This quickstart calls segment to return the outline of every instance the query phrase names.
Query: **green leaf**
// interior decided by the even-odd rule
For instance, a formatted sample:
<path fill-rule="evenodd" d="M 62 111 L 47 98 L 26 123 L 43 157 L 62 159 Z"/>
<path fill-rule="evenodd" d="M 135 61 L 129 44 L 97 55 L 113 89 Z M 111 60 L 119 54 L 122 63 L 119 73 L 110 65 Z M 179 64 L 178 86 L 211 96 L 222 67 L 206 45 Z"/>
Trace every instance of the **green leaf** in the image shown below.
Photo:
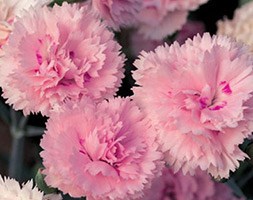
<path fill-rule="evenodd" d="M 35 181 L 38 188 L 46 194 L 56 193 L 57 191 L 57 189 L 49 187 L 45 182 L 45 179 L 44 181 L 45 176 L 41 173 L 42 171 L 42 169 L 40 168 L 37 173 L 35 177 Z"/>

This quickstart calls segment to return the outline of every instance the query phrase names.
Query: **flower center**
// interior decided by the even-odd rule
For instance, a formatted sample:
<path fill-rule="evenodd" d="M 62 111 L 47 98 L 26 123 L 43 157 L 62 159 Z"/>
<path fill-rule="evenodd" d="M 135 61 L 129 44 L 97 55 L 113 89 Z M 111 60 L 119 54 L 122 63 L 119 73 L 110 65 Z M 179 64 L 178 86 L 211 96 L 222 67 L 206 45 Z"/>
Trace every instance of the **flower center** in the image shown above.
<path fill-rule="evenodd" d="M 91 142 L 89 138 L 86 139 L 88 140 L 80 139 L 79 142 L 80 146 L 79 152 L 85 155 L 92 161 L 100 161 L 105 162 L 110 165 L 114 167 L 118 167 L 120 164 L 127 156 L 128 155 L 123 144 L 122 144 L 125 137 L 126 136 L 122 136 L 116 139 L 104 140 L 105 139 L 99 140 L 97 137 L 92 139 L 96 140 L 96 145 L 91 146 Z"/>
<path fill-rule="evenodd" d="M 108 150 L 107 148 L 104 154 L 101 158 L 100 160 L 105 162 L 113 166 L 118 166 L 118 165 L 126 156 L 125 149 L 124 147 L 120 142 L 116 141 L 109 144 L 108 142 Z"/>
<path fill-rule="evenodd" d="M 212 97 L 208 97 L 204 96 L 203 98 L 200 94 L 199 101 L 199 103 L 201 110 L 204 109 L 208 109 L 212 111 L 216 111 L 221 109 L 225 107 L 227 105 L 227 101 L 225 100 L 221 100 L 223 99 L 219 97 L 223 95 L 221 94 L 229 95 L 233 92 L 232 91 L 228 82 L 227 84 L 227 81 L 221 81 L 219 85 L 215 95 Z"/>
<path fill-rule="evenodd" d="M 201 110 L 204 109 L 208 109 L 212 111 L 220 110 L 220 109 L 224 108 L 227 104 L 227 102 L 225 101 L 221 101 L 217 102 L 215 96 L 211 101 L 211 102 L 209 105 L 208 101 L 209 103 L 210 101 L 207 97 L 201 97 L 199 100 L 199 102 Z"/>
<path fill-rule="evenodd" d="M 181 99 L 185 99 L 183 101 L 183 105 L 185 106 L 181 107 L 185 110 L 200 110 L 207 109 L 211 111 L 215 111 L 219 110 L 223 108 L 227 105 L 226 97 L 233 93 L 232 92 L 232 91 L 229 84 L 225 81 L 221 81 L 215 93 L 211 91 L 211 87 L 208 85 L 203 88 L 201 92 L 189 90 L 182 91 L 184 97 Z"/>
<path fill-rule="evenodd" d="M 59 60 L 58 51 L 58 45 L 54 42 L 50 35 L 46 35 L 44 39 L 38 39 L 39 46 L 37 50 L 35 55 L 37 62 L 37 67 L 36 65 L 34 71 L 37 77 L 38 76 L 45 76 L 50 78 L 54 77 L 58 77 L 61 76 L 59 70 L 60 72 L 61 64 L 57 61 Z"/>

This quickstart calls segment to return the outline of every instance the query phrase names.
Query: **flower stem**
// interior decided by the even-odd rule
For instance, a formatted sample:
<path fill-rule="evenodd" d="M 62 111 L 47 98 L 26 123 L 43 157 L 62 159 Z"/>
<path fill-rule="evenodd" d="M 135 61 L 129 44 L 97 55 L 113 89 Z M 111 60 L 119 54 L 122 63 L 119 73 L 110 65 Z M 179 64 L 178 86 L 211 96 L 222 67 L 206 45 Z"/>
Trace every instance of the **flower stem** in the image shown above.
<path fill-rule="evenodd" d="M 23 159 L 24 147 L 25 139 L 22 135 L 21 137 L 13 137 L 12 142 L 11 156 L 9 166 L 9 176 L 16 179 L 20 181 L 21 180 L 21 176 L 23 164 Z"/>
<path fill-rule="evenodd" d="M 246 198 L 246 197 L 241 189 L 237 184 L 233 178 L 231 178 L 227 181 L 227 185 L 231 186 L 230 187 L 234 192 L 234 193 L 240 197 L 244 198 L 245 200 Z"/>
<path fill-rule="evenodd" d="M 9 176 L 16 179 L 16 180 L 21 181 L 21 178 L 23 166 L 24 153 L 25 139 L 25 129 L 28 119 L 28 118 L 21 115 L 13 110 L 12 109 L 10 114 L 11 118 L 11 125 L 10 130 L 12 137 L 12 144 L 11 155 L 9 163 L 9 168 L 8 173 L 9 171 Z"/>

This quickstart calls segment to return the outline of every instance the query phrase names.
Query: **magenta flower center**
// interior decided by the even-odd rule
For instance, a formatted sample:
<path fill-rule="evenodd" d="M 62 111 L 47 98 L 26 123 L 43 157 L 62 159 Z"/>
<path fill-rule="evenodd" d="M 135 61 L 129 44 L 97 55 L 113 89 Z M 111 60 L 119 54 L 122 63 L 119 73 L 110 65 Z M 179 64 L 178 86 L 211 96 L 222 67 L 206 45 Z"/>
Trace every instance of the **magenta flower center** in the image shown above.
<path fill-rule="evenodd" d="M 175 122 L 178 127 L 182 127 L 181 124 L 184 124 L 184 129 L 180 131 L 185 132 L 191 131 L 198 133 L 203 133 L 202 128 L 198 129 L 195 127 L 201 127 L 200 124 L 205 125 L 209 129 L 211 126 L 212 131 L 218 131 L 225 127 L 227 122 L 223 123 L 226 119 L 226 115 L 222 114 L 228 109 L 224 110 L 230 105 L 229 103 L 233 92 L 230 85 L 227 81 L 222 81 L 216 85 L 218 86 L 211 86 L 207 84 L 202 86 L 201 90 L 189 90 L 183 89 L 175 93 L 169 92 L 168 95 L 172 104 L 177 105 L 172 111 L 177 120 Z M 191 122 L 189 126 L 185 125 L 186 121 Z M 178 112 L 178 108 L 180 108 L 180 112 Z"/>
<path fill-rule="evenodd" d="M 216 111 L 222 109 L 226 106 L 227 106 L 227 97 L 232 94 L 232 91 L 228 82 L 226 81 L 221 81 L 216 90 L 213 92 L 211 87 L 208 84 L 207 86 L 203 88 L 201 92 L 192 90 L 182 90 L 183 96 L 183 98 L 180 94 L 178 98 L 180 101 L 181 97 L 183 100 L 182 105 L 183 103 L 182 109 L 185 110 L 200 110 L 207 109 L 211 111 Z"/>
<path fill-rule="evenodd" d="M 223 108 L 227 105 L 227 101 L 225 99 L 219 98 L 219 95 L 222 93 L 226 95 L 230 95 L 232 92 L 231 88 L 230 87 L 229 83 L 225 82 L 227 81 L 221 81 L 219 85 L 217 90 L 213 97 L 200 97 L 199 101 L 201 109 L 205 109 L 206 108 L 212 111 L 214 111 L 219 110 Z"/>

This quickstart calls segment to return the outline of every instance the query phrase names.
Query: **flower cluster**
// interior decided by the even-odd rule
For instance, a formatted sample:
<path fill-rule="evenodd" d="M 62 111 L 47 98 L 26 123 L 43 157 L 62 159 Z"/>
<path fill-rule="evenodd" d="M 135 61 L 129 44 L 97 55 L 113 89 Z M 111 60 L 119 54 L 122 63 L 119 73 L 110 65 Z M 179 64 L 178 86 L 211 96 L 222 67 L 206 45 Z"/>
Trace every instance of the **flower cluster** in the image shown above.
<path fill-rule="evenodd" d="M 1 17 L 0 30 L 0 70 L 2 95 L 15 110 L 22 110 L 25 115 L 32 113 L 40 113 L 48 118 L 46 129 L 40 144 L 44 168 L 42 172 L 48 185 L 74 197 L 85 197 L 89 200 L 129 200 L 133 199 L 204 200 L 219 199 L 226 200 L 235 198 L 229 188 L 222 184 L 213 182 L 207 172 L 217 179 L 229 177 L 230 171 L 234 171 L 247 156 L 238 146 L 251 135 L 253 128 L 253 56 L 251 50 L 245 45 L 229 37 L 204 33 L 204 25 L 200 23 L 186 22 L 189 13 L 209 0 L 89 0 L 79 4 L 64 4 L 51 7 L 44 6 L 51 1 L 23 0 L 0 0 Z M 61 200 L 61 195 L 45 195 L 36 188 L 31 181 L 21 186 L 14 180 L 0 178 L 0 199 Z M 238 27 L 245 27 L 239 20 L 249 16 L 251 3 L 237 11 L 234 21 L 219 22 L 219 33 L 231 35 L 240 39 Z M 131 61 L 124 66 L 125 58 L 117 41 L 118 38 L 131 41 L 131 45 L 122 48 L 131 58 L 140 52 L 139 58 L 133 62 L 136 69 L 131 77 L 129 71 Z M 125 84 L 133 77 L 135 81 L 132 97 L 123 98 L 117 93 L 126 74 Z M 178 42 L 167 41 L 164 45 L 162 39 L 178 30 L 182 30 L 175 37 Z M 114 34 L 113 30 L 120 31 L 121 27 L 130 27 L 125 34 Z M 22 119 L 17 129 L 26 122 Z M 193 37 L 195 30 L 201 34 Z M 231 27 L 238 23 L 233 31 Z"/>

